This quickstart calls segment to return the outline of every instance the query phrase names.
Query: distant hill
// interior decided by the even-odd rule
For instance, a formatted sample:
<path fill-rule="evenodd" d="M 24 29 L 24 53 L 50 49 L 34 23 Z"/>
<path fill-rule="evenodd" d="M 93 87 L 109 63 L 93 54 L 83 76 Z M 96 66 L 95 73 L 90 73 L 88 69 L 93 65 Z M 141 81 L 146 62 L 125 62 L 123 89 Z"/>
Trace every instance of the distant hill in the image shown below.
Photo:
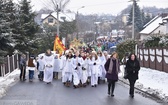
<path fill-rule="evenodd" d="M 152 7 L 142 7 L 141 10 L 142 8 L 144 12 L 151 13 L 155 16 L 158 14 L 163 13 L 164 13 L 168 12 L 168 8 L 158 8 L 154 6 Z M 132 5 L 129 5 L 128 7 L 123 10 L 122 10 L 120 15 L 126 14 L 130 14 L 129 13 L 132 7 Z"/>

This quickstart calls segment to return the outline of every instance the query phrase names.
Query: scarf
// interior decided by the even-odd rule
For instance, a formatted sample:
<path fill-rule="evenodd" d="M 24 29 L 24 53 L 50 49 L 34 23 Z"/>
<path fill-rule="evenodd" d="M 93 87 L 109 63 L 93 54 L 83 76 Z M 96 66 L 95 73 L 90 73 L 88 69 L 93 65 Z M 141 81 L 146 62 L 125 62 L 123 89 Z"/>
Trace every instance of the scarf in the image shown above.
<path fill-rule="evenodd" d="M 111 57 L 110 62 L 108 73 L 112 74 L 113 68 L 113 59 L 115 58 L 112 58 Z M 118 68 L 119 70 L 118 65 L 118 59 L 116 59 L 116 70 L 117 68 L 116 73 L 118 73 Z"/>

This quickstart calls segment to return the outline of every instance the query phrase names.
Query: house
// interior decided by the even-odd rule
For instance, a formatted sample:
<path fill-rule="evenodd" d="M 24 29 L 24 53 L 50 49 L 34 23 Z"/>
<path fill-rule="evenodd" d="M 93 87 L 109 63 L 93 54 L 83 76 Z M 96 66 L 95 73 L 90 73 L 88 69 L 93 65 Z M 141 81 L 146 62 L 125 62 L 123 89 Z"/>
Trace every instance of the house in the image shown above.
<path fill-rule="evenodd" d="M 48 14 L 42 14 L 41 17 L 41 22 L 42 26 L 44 24 L 52 25 L 52 26 L 57 24 L 58 20 L 57 19 L 57 13 L 55 12 Z M 59 13 L 59 22 L 63 22 L 66 21 L 70 22 L 74 20 L 75 20 L 75 16 L 76 18 L 75 13 L 61 13 L 63 12 Z"/>
<path fill-rule="evenodd" d="M 129 17 L 129 14 L 123 14 L 122 19 L 122 23 L 123 21 L 124 25 L 127 25 Z"/>
<path fill-rule="evenodd" d="M 168 34 L 168 14 L 161 14 L 159 15 L 158 15 L 155 17 L 145 25 L 144 24 L 144 28 L 140 33 L 140 39 L 141 41 L 147 38 L 147 36 L 158 35 L 164 35 Z"/>

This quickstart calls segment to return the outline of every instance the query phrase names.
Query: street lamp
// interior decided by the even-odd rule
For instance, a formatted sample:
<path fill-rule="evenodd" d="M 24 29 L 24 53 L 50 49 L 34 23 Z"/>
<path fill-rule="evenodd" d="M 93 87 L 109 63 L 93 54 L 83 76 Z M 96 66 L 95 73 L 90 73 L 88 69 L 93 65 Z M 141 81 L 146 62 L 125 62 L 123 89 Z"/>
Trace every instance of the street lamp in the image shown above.
<path fill-rule="evenodd" d="M 77 29 L 77 40 L 79 36 L 79 29 L 78 31 L 79 27 L 78 23 L 79 17 L 78 19 L 79 12 L 78 11 L 83 8 L 85 8 L 85 6 L 83 6 L 77 9 L 77 11 L 76 21 Z"/>

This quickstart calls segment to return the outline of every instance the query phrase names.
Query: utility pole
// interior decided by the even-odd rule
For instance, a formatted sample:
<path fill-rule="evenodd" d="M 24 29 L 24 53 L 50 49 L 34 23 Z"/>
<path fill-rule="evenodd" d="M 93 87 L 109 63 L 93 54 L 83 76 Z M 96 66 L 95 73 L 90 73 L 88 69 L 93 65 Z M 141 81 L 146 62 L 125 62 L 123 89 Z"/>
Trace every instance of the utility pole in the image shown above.
<path fill-rule="evenodd" d="M 79 28 L 78 19 L 79 21 L 78 17 L 79 13 L 78 15 L 78 10 L 76 16 L 77 14 L 76 18 L 77 28 L 77 36 L 76 37 L 78 41 L 79 33 Z"/>
<path fill-rule="evenodd" d="M 78 41 L 79 38 L 79 12 L 78 11 L 83 8 L 85 8 L 85 6 L 83 6 L 77 9 L 76 18 L 77 31 L 77 36 L 76 37 Z"/>
<path fill-rule="evenodd" d="M 57 10 L 56 8 L 57 16 L 57 34 L 59 37 L 59 14 L 60 10 L 58 4 L 57 5 Z"/>
<path fill-rule="evenodd" d="M 134 41 L 135 37 L 135 0 L 133 0 L 133 4 L 132 17 L 132 38 Z"/>

